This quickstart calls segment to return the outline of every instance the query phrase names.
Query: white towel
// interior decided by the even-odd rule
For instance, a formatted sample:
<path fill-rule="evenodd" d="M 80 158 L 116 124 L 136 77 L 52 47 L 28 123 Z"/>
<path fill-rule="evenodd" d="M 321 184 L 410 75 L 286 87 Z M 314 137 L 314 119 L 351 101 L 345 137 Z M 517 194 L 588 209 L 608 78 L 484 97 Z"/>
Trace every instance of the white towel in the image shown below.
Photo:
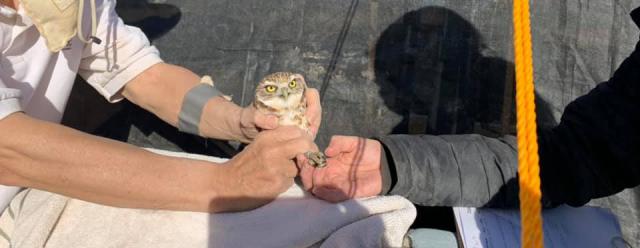
<path fill-rule="evenodd" d="M 26 190 L 17 195 L 0 219 L 0 223 L 11 240 L 12 247 L 62 247 L 66 248 L 81 247 L 199 247 L 205 248 L 220 247 L 401 247 L 404 237 L 416 214 L 414 206 L 407 200 L 398 196 L 384 196 L 348 201 L 337 204 L 328 203 L 311 196 L 295 184 L 273 202 L 255 210 L 244 212 L 219 214 L 116 208 L 91 203 L 37 190 Z M 167 155 L 186 157 L 222 162 L 219 158 L 163 151 L 153 151 Z M 13 222 L 8 210 L 15 216 L 15 226 L 7 227 L 7 222 Z"/>

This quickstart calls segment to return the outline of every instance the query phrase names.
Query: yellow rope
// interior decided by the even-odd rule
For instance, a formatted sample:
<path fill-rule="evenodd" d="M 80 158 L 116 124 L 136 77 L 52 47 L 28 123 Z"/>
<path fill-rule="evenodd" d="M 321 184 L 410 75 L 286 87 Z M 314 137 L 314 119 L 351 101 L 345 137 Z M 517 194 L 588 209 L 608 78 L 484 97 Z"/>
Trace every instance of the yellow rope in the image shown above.
<path fill-rule="evenodd" d="M 529 7 L 529 0 L 514 0 L 513 5 L 514 39 L 516 75 L 517 130 L 518 146 L 519 173 L 521 224 L 521 240 L 523 248 L 533 248 L 543 247 L 543 237 L 541 211 L 541 196 L 539 172 L 539 164 L 534 93 L 532 52 Z"/>

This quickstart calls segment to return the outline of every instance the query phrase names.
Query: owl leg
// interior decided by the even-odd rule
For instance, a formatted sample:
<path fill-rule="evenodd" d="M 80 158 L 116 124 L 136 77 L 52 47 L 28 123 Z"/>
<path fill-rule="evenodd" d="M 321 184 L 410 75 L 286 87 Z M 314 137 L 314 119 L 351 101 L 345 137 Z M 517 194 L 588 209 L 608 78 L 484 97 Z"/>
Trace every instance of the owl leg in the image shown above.
<path fill-rule="evenodd" d="M 326 166 L 327 164 L 326 160 L 326 156 L 321 152 L 306 152 L 305 155 L 311 165 L 316 168 L 322 168 Z M 302 114 L 295 116 L 299 118 L 295 118 L 300 121 L 299 122 L 298 126 L 304 130 L 311 135 L 312 135 L 312 133 L 310 127 L 310 123 L 303 114 Z"/>
<path fill-rule="evenodd" d="M 306 152 L 305 155 L 312 166 L 318 168 L 322 168 L 326 166 L 327 164 L 326 160 L 326 156 L 323 153 L 319 152 Z"/>

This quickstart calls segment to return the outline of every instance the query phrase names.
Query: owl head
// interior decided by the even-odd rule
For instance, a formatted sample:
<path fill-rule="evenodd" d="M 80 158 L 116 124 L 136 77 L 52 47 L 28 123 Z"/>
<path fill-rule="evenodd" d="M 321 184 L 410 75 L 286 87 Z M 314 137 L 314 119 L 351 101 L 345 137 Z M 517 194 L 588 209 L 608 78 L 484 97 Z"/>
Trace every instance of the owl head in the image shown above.
<path fill-rule="evenodd" d="M 256 89 L 256 102 L 259 102 L 267 106 L 280 110 L 298 106 L 303 103 L 305 91 L 307 87 L 306 83 L 302 75 L 289 72 L 276 72 L 265 77 L 260 81 Z"/>

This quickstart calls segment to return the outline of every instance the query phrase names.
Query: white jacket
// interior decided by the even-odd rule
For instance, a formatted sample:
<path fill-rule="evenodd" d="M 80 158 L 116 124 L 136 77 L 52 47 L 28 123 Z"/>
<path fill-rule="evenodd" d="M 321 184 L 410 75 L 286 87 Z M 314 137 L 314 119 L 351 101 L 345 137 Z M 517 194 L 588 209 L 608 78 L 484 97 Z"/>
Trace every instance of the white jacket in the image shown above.
<path fill-rule="evenodd" d="M 149 44 L 148 38 L 137 28 L 125 25 L 115 12 L 115 0 L 96 0 L 97 26 L 96 37 L 102 40 L 101 44 L 85 44 L 76 38 L 72 39 L 68 46 L 60 52 L 54 53 L 49 52 L 42 37 L 22 8 L 17 11 L 5 6 L 0 6 L 0 121 L 11 113 L 22 111 L 32 117 L 51 122 L 60 122 L 77 73 L 110 102 L 115 102 L 123 98 L 119 93 L 125 84 L 149 67 L 161 61 L 158 50 Z M 0 209 L 4 209 L 18 189 L 14 187 L 0 186 Z M 90 33 L 90 24 L 84 25 L 85 33 Z M 89 15 L 85 15 L 85 22 L 91 22 Z"/>

